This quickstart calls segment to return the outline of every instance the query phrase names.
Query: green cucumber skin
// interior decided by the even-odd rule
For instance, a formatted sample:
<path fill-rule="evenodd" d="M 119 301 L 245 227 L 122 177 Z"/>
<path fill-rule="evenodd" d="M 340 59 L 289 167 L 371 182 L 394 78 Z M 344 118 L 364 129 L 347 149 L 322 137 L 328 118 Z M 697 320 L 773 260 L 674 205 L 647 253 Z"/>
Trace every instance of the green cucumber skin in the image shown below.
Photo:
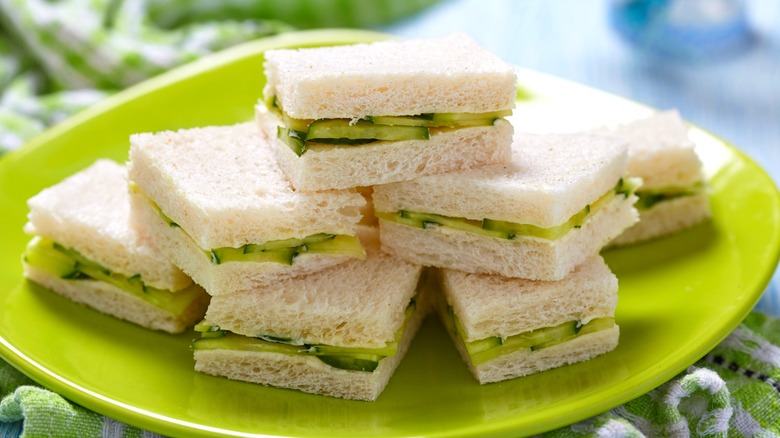
<path fill-rule="evenodd" d="M 144 284 L 143 280 L 139 274 L 128 277 L 110 270 L 86 258 L 76 251 L 65 247 L 47 239 L 35 238 L 30 243 L 25 251 L 24 260 L 28 264 L 56 275 L 64 280 L 73 281 L 83 281 L 87 280 L 104 282 L 112 285 L 126 292 L 139 297 L 152 304 L 175 315 L 179 315 L 195 300 L 204 293 L 197 285 L 193 284 L 182 290 L 175 292 L 153 288 Z M 53 267 L 52 262 L 62 264 L 67 260 L 72 269 L 67 271 Z"/>
<path fill-rule="evenodd" d="M 614 318 L 596 318 L 585 324 L 581 324 L 577 321 L 569 321 L 553 327 L 543 328 L 507 337 L 495 336 L 473 341 L 465 341 L 465 333 L 451 306 L 447 306 L 447 310 L 441 310 L 441 303 L 439 313 L 446 329 L 463 345 L 473 365 L 478 365 L 516 351 L 521 350 L 536 351 L 566 342 L 580 336 L 612 328 L 615 324 Z"/>
<path fill-rule="evenodd" d="M 234 334 L 209 323 L 204 320 L 197 324 L 194 329 L 201 334 L 201 338 L 192 342 L 191 348 L 195 350 L 222 349 L 244 351 L 267 352 L 292 355 L 310 355 L 335 368 L 353 371 L 373 372 L 378 366 L 380 361 L 385 358 L 397 354 L 398 346 L 406 330 L 409 323 L 417 310 L 417 303 L 413 298 L 405 309 L 405 320 L 401 327 L 396 331 L 393 341 L 387 343 L 386 347 L 376 348 L 346 347 L 331 346 L 321 344 L 313 345 L 305 344 L 290 338 L 266 335 L 251 337 Z"/>
<path fill-rule="evenodd" d="M 229 262 L 269 262 L 292 265 L 296 257 L 301 254 L 320 254 L 341 255 L 359 259 L 365 259 L 365 252 L 357 237 L 353 236 L 320 233 L 300 239 L 288 239 L 276 241 L 270 241 L 263 244 L 248 244 L 238 248 L 227 247 L 214 249 L 208 252 L 213 264 L 217 265 Z M 288 247 L 284 245 L 293 245 Z"/>
<path fill-rule="evenodd" d="M 275 96 L 270 96 L 265 101 L 267 109 L 280 118 L 282 125 L 277 127 L 277 137 L 299 156 L 307 151 L 309 143 L 318 143 L 342 146 L 354 146 L 381 141 L 428 140 L 431 134 L 430 129 L 452 129 L 476 126 L 492 126 L 498 120 L 511 115 L 513 110 L 503 110 L 484 113 L 434 113 L 409 116 L 367 116 L 356 121 L 349 119 L 329 119 L 309 120 L 292 118 L 284 112 Z"/>
<path fill-rule="evenodd" d="M 490 237 L 513 240 L 523 237 L 533 237 L 553 241 L 560 239 L 572 230 L 581 228 L 592 215 L 616 196 L 622 195 L 626 198 L 634 193 L 637 183 L 630 178 L 628 181 L 621 178 L 613 189 L 602 196 L 592 204 L 588 204 L 562 224 L 548 228 L 544 228 L 533 225 L 485 218 L 480 221 L 476 220 L 447 216 L 431 213 L 423 213 L 406 210 L 400 210 L 396 212 L 383 212 L 375 211 L 375 216 L 378 218 L 417 228 L 429 229 L 440 226 Z"/>

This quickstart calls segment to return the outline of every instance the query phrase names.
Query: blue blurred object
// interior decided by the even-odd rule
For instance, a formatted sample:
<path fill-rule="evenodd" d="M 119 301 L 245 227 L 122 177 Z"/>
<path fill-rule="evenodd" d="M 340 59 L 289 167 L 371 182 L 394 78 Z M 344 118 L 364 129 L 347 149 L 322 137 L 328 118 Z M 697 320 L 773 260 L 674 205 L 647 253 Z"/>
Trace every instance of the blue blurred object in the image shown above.
<path fill-rule="evenodd" d="M 621 37 L 647 54 L 687 61 L 699 61 L 715 59 L 739 53 L 749 47 L 752 40 L 752 33 L 748 23 L 745 3 L 741 0 L 610 0 L 609 16 L 611 24 Z"/>

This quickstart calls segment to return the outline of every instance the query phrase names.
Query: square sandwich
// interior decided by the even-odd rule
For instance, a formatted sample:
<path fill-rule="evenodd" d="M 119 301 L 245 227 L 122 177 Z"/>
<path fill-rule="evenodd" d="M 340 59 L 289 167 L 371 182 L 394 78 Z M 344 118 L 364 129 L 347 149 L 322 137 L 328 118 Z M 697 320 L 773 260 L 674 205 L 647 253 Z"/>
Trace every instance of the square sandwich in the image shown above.
<path fill-rule="evenodd" d="M 628 143 L 628 155 L 627 176 L 642 178 L 643 183 L 637 193 L 638 199 L 636 206 L 640 215 L 639 223 L 630 228 L 613 241 L 613 245 L 623 245 L 647 240 L 679 231 L 701 222 L 710 217 L 709 203 L 700 159 L 695 151 L 695 146 L 688 136 L 687 128 L 676 110 L 658 112 L 652 116 L 617 126 L 610 134 Z"/>
<path fill-rule="evenodd" d="M 274 285 L 212 298 L 205 320 L 195 328 L 202 332 L 202 337 L 193 342 L 195 370 L 218 376 L 335 397 L 362 400 L 375 400 L 382 391 L 405 353 L 426 312 L 419 293 L 422 268 L 394 258 L 379 251 L 375 229 L 364 227 L 362 236 L 367 252 L 366 261 L 354 260 L 305 276 L 278 281 Z"/>
<path fill-rule="evenodd" d="M 380 225 L 382 246 L 389 253 L 413 263 L 477 273 L 485 273 L 538 280 L 560 280 L 590 256 L 599 252 L 604 245 L 637 221 L 633 181 L 623 179 L 627 157 L 625 143 L 606 137 L 584 134 L 531 135 L 517 133 L 513 146 L 512 163 L 502 166 L 494 166 L 442 175 L 423 177 L 410 181 L 382 185 L 374 187 L 373 202 Z"/>
<path fill-rule="evenodd" d="M 412 179 L 418 176 L 437 174 L 509 161 L 512 127 L 505 119 L 514 107 L 516 76 L 512 67 L 461 33 L 447 37 L 428 40 L 388 41 L 347 46 L 268 51 L 265 55 L 266 83 L 263 102 L 256 107 L 257 119 L 265 134 L 272 142 L 281 167 L 296 189 L 308 191 L 365 186 Z"/>
<path fill-rule="evenodd" d="M 271 149 L 252 122 L 237 125 L 131 135 L 129 174 L 134 212 L 145 233 L 169 259 L 213 295 L 252 289 L 258 285 L 286 277 L 301 275 L 341 263 L 351 258 L 364 258 L 365 254 L 355 233 L 365 199 L 355 191 L 329 191 L 304 193 L 294 190 L 276 164 Z"/>
<path fill-rule="evenodd" d="M 589 257 L 564 279 L 556 281 L 537 281 L 480 274 L 473 274 L 445 269 L 440 271 L 441 291 L 436 308 L 440 317 L 473 375 L 482 384 L 510 379 L 589 359 L 613 350 L 618 345 L 619 329 L 614 320 L 614 314 L 617 303 L 618 282 L 599 255 Z"/>
<path fill-rule="evenodd" d="M 24 231 L 35 236 L 26 248 L 23 259 L 25 277 L 72 300 L 86 305 L 99 311 L 149 328 L 178 333 L 202 318 L 209 298 L 205 292 L 139 235 L 131 222 L 130 206 L 125 167 L 109 160 L 99 160 L 88 168 L 39 193 L 28 201 L 30 211 Z"/>

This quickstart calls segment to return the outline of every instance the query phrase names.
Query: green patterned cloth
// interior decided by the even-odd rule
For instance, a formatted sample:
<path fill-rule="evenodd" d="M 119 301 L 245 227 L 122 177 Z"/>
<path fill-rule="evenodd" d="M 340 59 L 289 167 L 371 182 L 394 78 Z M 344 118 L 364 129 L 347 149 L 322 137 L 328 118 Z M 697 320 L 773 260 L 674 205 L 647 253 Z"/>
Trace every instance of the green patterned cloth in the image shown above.
<path fill-rule="evenodd" d="M 174 67 L 238 43 L 298 28 L 327 27 L 368 27 L 384 24 L 418 11 L 436 2 L 432 0 L 121 0 L 0 0 L 0 135 L 0 153 L 16 148 L 47 127 L 119 90 Z"/>

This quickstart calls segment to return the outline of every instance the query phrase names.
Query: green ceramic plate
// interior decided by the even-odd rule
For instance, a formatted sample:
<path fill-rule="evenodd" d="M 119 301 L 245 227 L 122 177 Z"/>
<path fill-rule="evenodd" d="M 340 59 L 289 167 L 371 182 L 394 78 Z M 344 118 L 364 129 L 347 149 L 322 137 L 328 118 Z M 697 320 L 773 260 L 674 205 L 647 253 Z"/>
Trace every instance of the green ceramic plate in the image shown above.
<path fill-rule="evenodd" d="M 664 382 L 701 357 L 730 332 L 755 304 L 777 263 L 780 240 L 780 196 L 764 172 L 736 149 L 705 133 L 694 130 L 711 179 L 714 221 L 685 233 L 649 244 L 607 254 L 607 259 L 620 279 L 621 288 L 617 319 L 622 329 L 621 345 L 614 351 L 591 361 L 501 383 L 479 386 L 471 377 L 437 320 L 428 320 L 383 394 L 374 403 L 346 401 L 242 383 L 195 373 L 189 347 L 193 334 L 175 336 L 147 331 L 79 306 L 21 279 L 20 255 L 28 238 L 21 232 L 27 210 L 24 201 L 41 189 L 86 166 L 99 157 L 126 159 L 129 133 L 249 120 L 262 88 L 262 52 L 269 48 L 377 40 L 383 35 L 353 31 L 319 31 L 272 38 L 231 50 L 128 90 L 50 130 L 20 150 L 0 159 L 0 228 L 3 234 L 0 261 L 0 355 L 38 382 L 91 409 L 141 427 L 172 435 L 392 436 L 490 436 L 531 434 L 571 423 L 621 404 Z M 648 109 L 604 93 L 529 71 L 519 71 L 520 83 L 531 98 L 519 104 L 519 130 L 565 130 L 644 115 Z"/>

